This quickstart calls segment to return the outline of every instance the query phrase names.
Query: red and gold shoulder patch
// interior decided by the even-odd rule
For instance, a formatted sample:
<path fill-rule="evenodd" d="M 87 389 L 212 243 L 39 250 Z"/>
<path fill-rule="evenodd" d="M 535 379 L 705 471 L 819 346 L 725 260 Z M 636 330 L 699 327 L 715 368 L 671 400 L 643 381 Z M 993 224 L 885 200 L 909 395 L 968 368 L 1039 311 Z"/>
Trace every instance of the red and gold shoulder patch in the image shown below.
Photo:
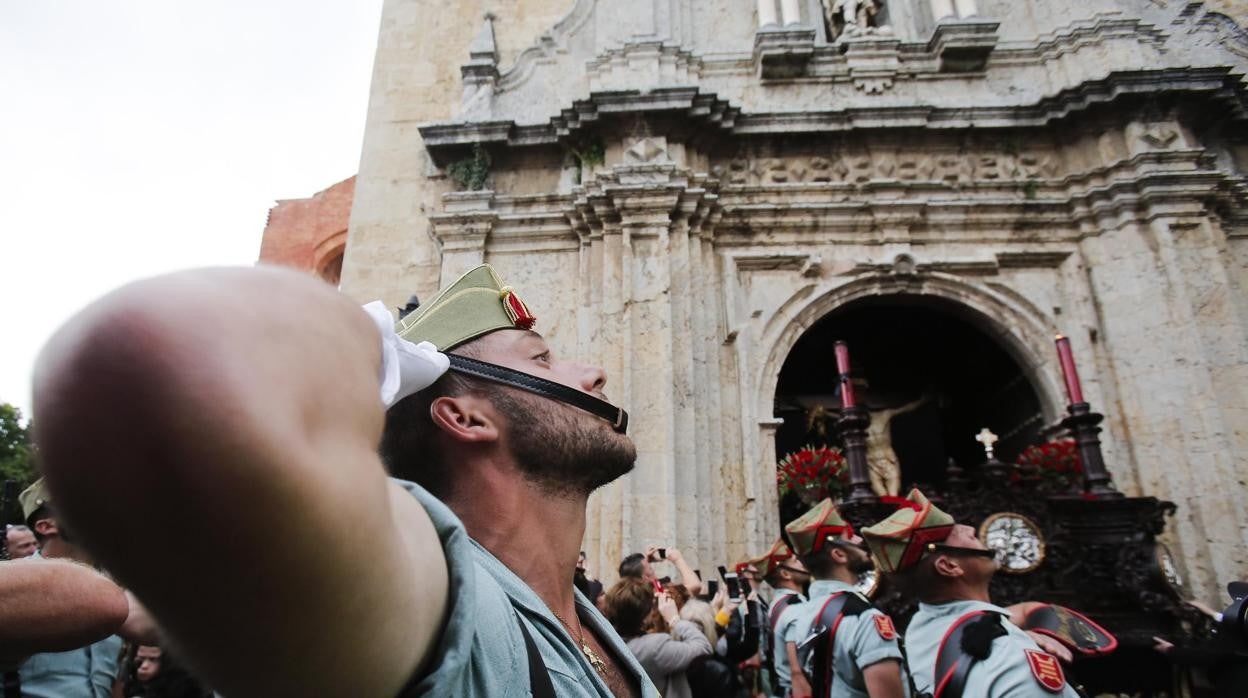
<path fill-rule="evenodd" d="M 1056 657 L 1040 651 L 1028 649 L 1024 650 L 1032 675 L 1044 689 L 1054 693 L 1061 692 L 1065 685 L 1065 679 L 1060 663 Z"/>
<path fill-rule="evenodd" d="M 874 614 L 873 618 L 877 632 L 883 640 L 890 641 L 897 639 L 897 633 L 894 625 L 890 617 L 883 614 Z"/>

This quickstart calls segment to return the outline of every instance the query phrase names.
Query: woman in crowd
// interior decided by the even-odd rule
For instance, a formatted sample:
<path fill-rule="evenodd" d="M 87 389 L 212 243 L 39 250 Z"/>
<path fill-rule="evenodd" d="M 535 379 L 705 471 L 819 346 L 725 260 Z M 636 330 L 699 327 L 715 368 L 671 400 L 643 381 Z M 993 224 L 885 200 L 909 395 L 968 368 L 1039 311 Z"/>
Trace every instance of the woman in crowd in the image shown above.
<path fill-rule="evenodd" d="M 128 670 L 123 695 L 127 698 L 206 698 L 212 695 L 212 691 L 193 677 L 172 657 L 157 646 L 140 645 L 134 648 L 127 659 Z"/>
<path fill-rule="evenodd" d="M 712 654 L 711 642 L 698 624 L 681 619 L 676 603 L 667 592 L 657 593 L 652 585 L 639 579 L 623 578 L 605 594 L 605 613 L 665 698 L 692 698 L 685 672 L 694 659 Z"/>

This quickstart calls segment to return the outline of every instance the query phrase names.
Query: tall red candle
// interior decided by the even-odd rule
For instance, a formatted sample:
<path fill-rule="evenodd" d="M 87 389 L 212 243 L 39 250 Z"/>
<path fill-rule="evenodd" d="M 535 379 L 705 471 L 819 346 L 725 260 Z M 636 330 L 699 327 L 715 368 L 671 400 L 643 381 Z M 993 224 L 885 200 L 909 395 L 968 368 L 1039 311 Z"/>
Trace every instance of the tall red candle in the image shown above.
<path fill-rule="evenodd" d="M 837 341 L 834 346 L 835 350 L 835 355 L 841 390 L 841 400 L 843 408 L 850 408 L 856 405 L 850 373 L 850 363 L 848 345 L 842 341 Z"/>
<path fill-rule="evenodd" d="M 1074 359 L 1069 339 L 1059 334 L 1056 338 L 1056 346 L 1068 396 L 1071 404 L 1075 404 L 1084 402 L 1081 386 Z"/>

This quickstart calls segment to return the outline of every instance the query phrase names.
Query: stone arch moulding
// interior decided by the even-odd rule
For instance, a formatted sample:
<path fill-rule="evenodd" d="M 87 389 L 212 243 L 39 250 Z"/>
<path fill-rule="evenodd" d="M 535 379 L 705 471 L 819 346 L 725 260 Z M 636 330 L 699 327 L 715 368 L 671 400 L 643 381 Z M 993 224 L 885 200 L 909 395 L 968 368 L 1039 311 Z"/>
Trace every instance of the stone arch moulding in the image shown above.
<path fill-rule="evenodd" d="M 954 303 L 967 311 L 965 318 L 995 340 L 1018 364 L 1039 395 L 1046 423 L 1054 423 L 1062 416 L 1061 387 L 1054 372 L 1058 370 L 1053 359 L 1052 340 L 1056 332 L 1051 320 L 1020 300 L 939 272 L 928 272 L 915 277 L 900 278 L 891 274 L 874 274 L 837 284 L 835 280 L 809 285 L 804 284 L 793 293 L 766 325 L 760 338 L 760 347 L 771 347 L 753 383 L 758 387 L 756 408 L 759 421 L 772 419 L 774 396 L 781 368 L 800 337 L 823 317 L 859 299 L 889 295 L 903 295 L 934 298 Z M 759 453 L 755 462 L 766 462 L 775 455 Z"/>

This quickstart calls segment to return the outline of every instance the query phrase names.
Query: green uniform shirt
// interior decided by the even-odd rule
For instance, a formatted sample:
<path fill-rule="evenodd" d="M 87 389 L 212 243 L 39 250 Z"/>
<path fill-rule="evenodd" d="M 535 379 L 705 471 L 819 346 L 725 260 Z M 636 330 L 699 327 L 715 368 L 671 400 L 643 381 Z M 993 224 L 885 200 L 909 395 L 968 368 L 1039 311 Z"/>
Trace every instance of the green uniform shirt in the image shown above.
<path fill-rule="evenodd" d="M 790 603 L 780 614 L 773 627 L 769 627 L 769 641 L 774 669 L 779 686 L 773 687 L 772 695 L 786 696 L 791 686 L 791 674 L 785 642 L 785 634 L 797 618 L 797 610 L 805 600 L 800 594 L 788 589 L 777 589 L 772 600 L 773 606 L 787 596 L 796 594 L 798 598 Z"/>
<path fill-rule="evenodd" d="M 861 670 L 879 662 L 892 659 L 900 661 L 902 656 L 896 637 L 885 639 L 886 632 L 876 622 L 876 617 L 887 618 L 880 610 L 871 607 L 857 615 L 844 615 L 833 640 L 833 677 L 830 693 L 831 698 L 868 698 Z M 810 585 L 810 601 L 793 608 L 794 620 L 786 631 L 785 639 L 800 644 L 808 637 L 827 598 L 836 592 L 858 593 L 853 585 L 831 580 L 817 580 Z"/>
<path fill-rule="evenodd" d="M 963 694 L 964 698 L 1053 698 L 1060 695 L 1066 698 L 1077 698 L 1077 692 L 1067 683 L 1058 691 L 1047 690 L 1033 672 L 1025 651 L 1040 652 L 1039 646 L 1022 630 L 1010 622 L 1008 612 L 1004 609 L 989 603 L 977 601 L 957 601 L 941 604 L 922 604 L 908 626 L 905 637 L 909 667 L 919 693 L 934 692 L 936 665 L 940 643 L 954 622 L 966 614 L 975 611 L 995 612 L 1005 616 L 1001 623 L 1008 633 L 993 640 L 990 657 L 974 664 L 968 674 Z"/>
<path fill-rule="evenodd" d="M 557 696 L 611 698 L 611 692 L 563 626 L 530 587 L 489 552 L 469 538 L 460 520 L 439 500 L 414 483 L 395 480 L 420 502 L 430 517 L 441 540 L 449 572 L 449 592 L 446 621 L 431 665 L 433 669 L 410 686 L 402 696 L 454 696 L 458 698 L 530 696 L 528 657 L 519 624 L 522 618 L 547 668 Z M 586 633 L 592 632 L 612 655 L 622 671 L 640 685 L 642 698 L 658 698 L 658 691 L 611 625 L 583 595 L 576 593 L 577 614 Z"/>

